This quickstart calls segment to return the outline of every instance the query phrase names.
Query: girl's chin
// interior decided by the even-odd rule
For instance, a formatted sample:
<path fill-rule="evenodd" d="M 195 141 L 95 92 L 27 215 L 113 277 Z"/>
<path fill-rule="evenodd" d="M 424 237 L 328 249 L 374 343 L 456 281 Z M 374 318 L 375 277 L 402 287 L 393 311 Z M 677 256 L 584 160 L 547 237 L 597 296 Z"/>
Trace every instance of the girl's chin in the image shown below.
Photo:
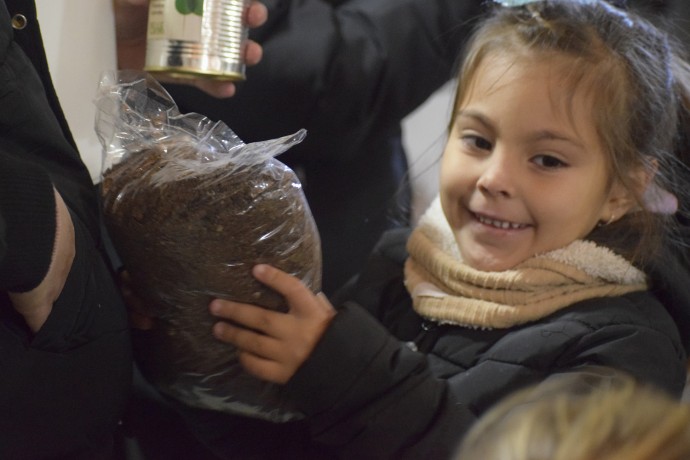
<path fill-rule="evenodd" d="M 467 265 L 477 270 L 486 271 L 503 271 L 511 269 L 526 259 L 529 255 L 526 246 L 531 242 L 526 238 L 528 234 L 523 232 L 495 237 L 484 232 L 480 233 L 469 231 L 463 232 L 456 232 L 456 241 L 463 259 Z M 464 246 L 469 250 L 463 250 Z"/>
<path fill-rule="evenodd" d="M 481 271 L 504 271 L 512 268 L 519 264 L 522 260 L 518 260 L 512 254 L 512 257 L 498 255 L 498 254 L 484 252 L 480 253 L 463 255 L 464 262 L 473 269 Z"/>

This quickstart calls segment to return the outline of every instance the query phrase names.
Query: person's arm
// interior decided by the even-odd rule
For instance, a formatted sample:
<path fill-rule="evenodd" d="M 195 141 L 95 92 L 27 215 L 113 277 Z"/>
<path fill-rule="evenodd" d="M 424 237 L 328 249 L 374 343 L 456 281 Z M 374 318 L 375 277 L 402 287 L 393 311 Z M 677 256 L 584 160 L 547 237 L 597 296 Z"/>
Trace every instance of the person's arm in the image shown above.
<path fill-rule="evenodd" d="M 35 333 L 42 327 L 51 311 L 54 303 L 60 295 L 69 274 L 75 254 L 74 228 L 69 211 L 59 193 L 55 190 L 56 216 L 56 230 L 51 262 L 46 275 L 37 287 L 25 292 L 8 292 L 10 299 L 14 307 L 24 318 L 30 329 Z"/>
<path fill-rule="evenodd" d="M 274 269 L 254 273 L 257 279 L 286 296 L 290 309 L 286 314 L 224 300 L 214 300 L 210 307 L 213 314 L 232 323 L 220 322 L 214 326 L 214 335 L 221 340 L 232 344 L 238 349 L 240 362 L 249 373 L 261 379 L 284 385 L 284 393 L 308 418 L 314 440 L 336 450 L 344 458 L 447 458 L 455 449 L 462 435 L 476 419 L 468 404 L 463 404 L 449 387 L 448 382 L 433 375 L 426 356 L 411 349 L 395 338 L 371 316 L 356 305 L 347 305 L 336 314 L 327 302 L 300 288 L 298 280 L 290 281 L 289 276 Z"/>
<path fill-rule="evenodd" d="M 375 132 L 382 136 L 395 135 L 401 121 L 453 76 L 454 64 L 476 20 L 484 10 L 483 0 L 346 0 L 335 6 L 324 0 L 283 1 L 265 0 L 269 20 L 262 26 L 250 31 L 250 37 L 263 45 L 263 58 L 257 65 L 247 69 L 247 79 L 231 100 L 214 99 L 188 86 L 165 85 L 184 112 L 201 112 L 210 118 L 223 120 L 246 142 L 276 137 L 305 128 L 309 134 L 302 147 L 286 153 L 284 157 L 306 162 L 339 161 L 348 162 L 371 151 L 361 146 Z"/>
<path fill-rule="evenodd" d="M 307 414 L 314 441 L 331 447 L 347 458 L 397 459 L 448 458 L 473 422 L 474 418 L 511 392 L 559 374 L 581 372 L 593 366 L 603 366 L 627 372 L 640 380 L 670 390 L 677 395 L 684 379 L 684 362 L 678 342 L 673 340 L 673 331 L 637 321 L 602 324 L 588 324 L 590 306 L 585 306 L 571 318 L 539 324 L 505 335 L 489 347 L 490 342 L 453 340 L 451 331 L 444 340 L 446 356 L 418 353 L 394 338 L 356 305 L 351 304 L 340 310 L 310 357 L 285 386 L 285 395 Z M 471 348 L 487 347 L 487 351 L 477 354 L 459 347 L 464 342 Z M 620 306 L 618 318 L 624 317 L 623 309 L 635 308 L 627 301 L 618 301 Z M 648 315 L 652 310 L 642 309 Z"/>
<path fill-rule="evenodd" d="M 217 338 L 236 347 L 241 364 L 251 374 L 263 380 L 285 385 L 285 393 L 309 417 L 315 439 L 329 444 L 346 458 L 446 458 L 453 452 L 461 436 L 476 419 L 469 407 L 458 400 L 456 393 L 450 391 L 446 381 L 433 375 L 426 356 L 411 349 L 394 337 L 375 319 L 356 305 L 346 306 L 337 313 L 325 297 L 319 294 L 314 294 L 295 277 L 267 265 L 254 267 L 253 275 L 261 282 L 285 297 L 290 310 L 285 313 L 272 311 L 252 305 L 217 299 L 210 303 L 211 313 L 225 320 L 214 324 L 213 333 Z M 421 441 L 431 434 L 433 442 Z"/>
<path fill-rule="evenodd" d="M 427 99 L 435 90 L 455 76 L 453 70 L 477 20 L 486 8 L 486 2 L 478 0 L 349 0 L 334 10 L 331 21 L 332 34 L 330 56 L 325 75 L 325 98 L 320 102 L 334 107 L 353 100 L 351 107 L 339 107 L 347 114 L 362 117 L 369 112 L 398 122 Z"/>
<path fill-rule="evenodd" d="M 140 70 L 144 68 L 146 49 L 146 38 L 149 0 L 113 0 L 113 6 L 115 21 L 117 56 L 118 68 Z M 190 84 L 215 97 L 229 97 L 234 95 L 236 88 L 234 82 L 205 79 L 181 79 L 159 76 L 159 80 L 173 83 Z M 246 22 L 249 27 L 258 27 L 266 21 L 267 14 L 265 6 L 261 2 L 253 1 L 247 10 Z M 256 65 L 262 58 L 262 48 L 258 43 L 248 40 L 245 51 L 245 61 L 248 66 Z"/>
<path fill-rule="evenodd" d="M 3 224 L 0 229 L 0 289 L 7 291 L 14 308 L 22 315 L 33 332 L 38 331 L 46 320 L 67 279 L 75 253 L 74 230 L 69 212 L 59 193 L 54 189 L 47 172 L 31 163 L 17 160 L 0 152 L 0 218 Z"/>
<path fill-rule="evenodd" d="M 306 302 L 285 314 L 218 300 L 213 301 L 211 311 L 219 317 L 251 328 L 243 330 L 221 322 L 214 327 L 215 337 L 235 345 L 244 356 L 242 362 L 249 372 L 263 379 L 284 384 L 284 395 L 306 414 L 314 441 L 328 446 L 346 458 L 448 458 L 476 417 L 510 392 L 539 382 L 555 374 L 579 372 L 592 366 L 605 366 L 627 372 L 645 382 L 652 383 L 673 393 L 679 393 L 685 380 L 685 357 L 674 323 L 650 293 L 642 292 L 621 297 L 594 299 L 574 305 L 545 320 L 506 330 L 477 330 L 448 325 L 439 325 L 418 343 L 435 343 L 432 349 L 420 351 L 395 337 L 375 318 L 355 302 L 348 302 L 325 322 L 321 320 L 323 304 Z M 296 302 L 301 295 L 297 283 L 274 283 L 269 276 L 258 276 L 259 280 Z M 291 333 L 292 323 L 311 317 L 317 326 Z"/>
<path fill-rule="evenodd" d="M 443 376 L 437 375 L 429 356 L 400 341 L 389 333 L 380 323 L 356 304 L 347 303 L 338 313 L 311 356 L 284 387 L 285 395 L 306 413 L 314 442 L 331 447 L 345 458 L 394 459 L 449 458 L 464 434 L 478 417 L 473 405 L 461 397 L 464 392 L 463 385 L 452 381 L 464 372 L 453 365 L 453 372 Z"/>

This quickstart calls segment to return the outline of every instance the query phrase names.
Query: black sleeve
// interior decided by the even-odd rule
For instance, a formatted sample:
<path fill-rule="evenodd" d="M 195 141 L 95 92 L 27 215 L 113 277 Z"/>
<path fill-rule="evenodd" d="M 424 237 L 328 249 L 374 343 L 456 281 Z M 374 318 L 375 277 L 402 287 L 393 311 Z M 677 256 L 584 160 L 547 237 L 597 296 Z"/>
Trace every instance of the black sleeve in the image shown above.
<path fill-rule="evenodd" d="M 617 369 L 679 396 L 684 384 L 686 358 L 672 320 L 647 292 L 616 298 L 584 301 L 560 312 L 545 320 L 507 331 L 464 330 L 456 326 L 438 326 L 441 335 L 432 353 L 423 353 L 394 337 L 372 317 L 356 304 L 348 303 L 340 310 L 312 354 L 286 386 L 287 393 L 307 415 L 313 439 L 320 444 L 328 446 L 344 458 L 400 459 L 449 458 L 475 419 L 503 397 L 518 389 L 538 383 L 552 375 L 577 372 L 596 366 Z M 495 333 L 497 338 L 483 342 L 472 337 L 485 337 Z M 461 358 L 467 352 L 470 359 Z"/>
<path fill-rule="evenodd" d="M 53 187 L 46 171 L 36 165 L 18 160 L 0 150 L 0 290 L 20 292 L 31 290 L 41 282 L 48 270 L 51 260 L 56 228 L 56 212 Z"/>
<path fill-rule="evenodd" d="M 299 407 L 308 415 L 314 441 L 331 447 L 342 458 L 400 459 L 449 458 L 457 446 L 462 435 L 476 419 L 469 405 L 461 403 L 447 381 L 434 376 L 425 355 L 416 351 L 394 338 L 371 316 L 354 304 L 347 304 L 337 315 L 315 351 L 286 386 L 288 396 L 299 402 Z"/>

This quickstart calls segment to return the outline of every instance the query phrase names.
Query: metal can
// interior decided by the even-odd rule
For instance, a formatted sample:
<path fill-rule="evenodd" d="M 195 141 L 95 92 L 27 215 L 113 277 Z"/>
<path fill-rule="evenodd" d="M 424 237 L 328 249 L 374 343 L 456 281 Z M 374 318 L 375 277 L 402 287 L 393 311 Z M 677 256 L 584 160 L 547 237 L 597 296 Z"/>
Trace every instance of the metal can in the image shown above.
<path fill-rule="evenodd" d="M 247 28 L 244 24 L 243 17 L 250 0 L 151 0 L 149 8 L 145 70 L 154 73 L 164 73 L 179 77 L 187 77 L 192 78 L 205 77 L 222 80 L 245 80 L 244 48 L 247 38 Z"/>

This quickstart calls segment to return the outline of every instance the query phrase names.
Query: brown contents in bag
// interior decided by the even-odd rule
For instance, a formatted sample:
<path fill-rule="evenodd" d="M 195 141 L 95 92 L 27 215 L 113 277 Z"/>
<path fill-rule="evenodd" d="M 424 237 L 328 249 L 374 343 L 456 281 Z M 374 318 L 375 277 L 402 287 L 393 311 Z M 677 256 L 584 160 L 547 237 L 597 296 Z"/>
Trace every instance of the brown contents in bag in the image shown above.
<path fill-rule="evenodd" d="M 236 358 L 230 347 L 213 338 L 210 327 L 217 321 L 207 312 L 210 300 L 218 297 L 260 305 L 275 310 L 285 310 L 283 298 L 251 277 L 250 269 L 257 263 L 268 263 L 300 278 L 316 293 L 320 290 L 321 260 L 319 238 L 299 182 L 291 170 L 274 158 L 262 164 L 238 167 L 230 163 L 218 168 L 196 160 L 197 154 L 193 146 L 182 145 L 166 150 L 153 149 L 132 154 L 104 174 L 102 185 L 106 223 L 116 248 L 131 276 L 134 289 L 144 300 L 147 315 L 158 318 L 146 349 L 136 351 L 145 375 L 159 385 L 171 384 L 180 373 L 197 373 L 205 375 L 226 371 Z"/>

